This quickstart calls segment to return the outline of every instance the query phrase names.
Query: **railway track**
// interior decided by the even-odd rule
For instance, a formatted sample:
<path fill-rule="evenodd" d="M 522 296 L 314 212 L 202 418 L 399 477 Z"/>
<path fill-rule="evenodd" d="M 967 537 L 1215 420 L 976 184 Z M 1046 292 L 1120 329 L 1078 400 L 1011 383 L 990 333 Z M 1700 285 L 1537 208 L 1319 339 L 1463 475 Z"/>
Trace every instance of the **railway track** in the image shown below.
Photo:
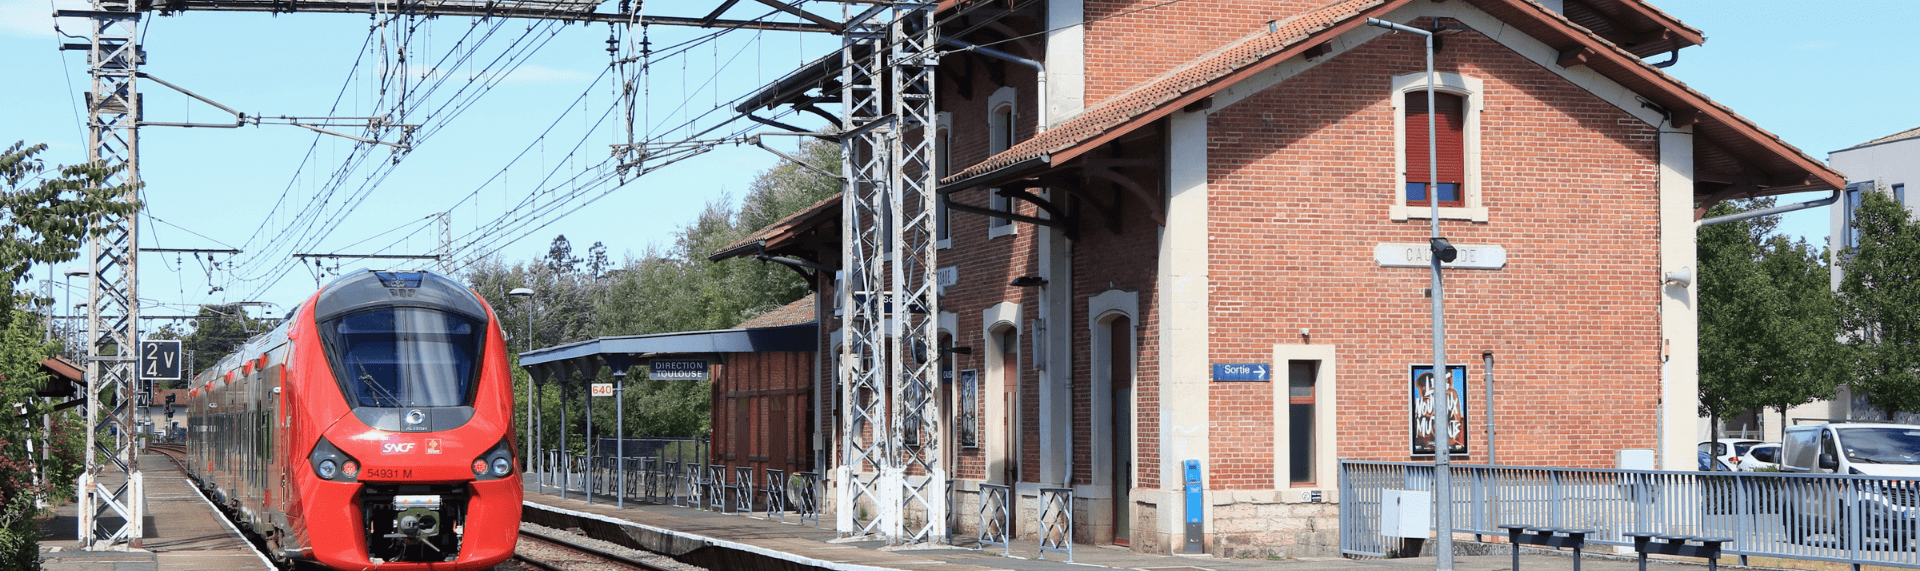
<path fill-rule="evenodd" d="M 513 556 L 513 560 L 543 571 L 570 571 L 614 569 L 638 569 L 646 571 L 684 571 L 690 567 L 683 564 L 664 565 L 640 560 L 594 547 L 538 533 L 522 530 L 520 534 L 521 544 Z M 527 549 L 530 542 L 547 548 Z M 536 550 L 540 553 L 528 553 Z"/>

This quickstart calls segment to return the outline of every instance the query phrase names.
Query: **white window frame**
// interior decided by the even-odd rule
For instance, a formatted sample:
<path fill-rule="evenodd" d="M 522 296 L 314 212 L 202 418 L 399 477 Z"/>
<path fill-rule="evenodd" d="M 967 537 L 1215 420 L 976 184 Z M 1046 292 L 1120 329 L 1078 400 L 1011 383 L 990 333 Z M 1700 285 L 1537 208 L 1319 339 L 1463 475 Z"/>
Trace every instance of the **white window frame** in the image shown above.
<path fill-rule="evenodd" d="M 1018 142 L 1013 140 L 1019 121 L 1017 106 L 1017 92 L 1012 86 L 1004 86 L 995 91 L 987 100 L 989 142 L 989 156 L 1005 151 Z M 992 238 L 1015 234 L 1018 226 L 1010 219 L 994 217 L 989 219 L 988 238 Z M 989 209 L 1011 212 L 1016 211 L 1012 199 L 998 194 L 998 189 L 989 189 L 989 200 L 988 205 Z M 1006 111 L 1003 119 L 1002 110 Z"/>
<path fill-rule="evenodd" d="M 1277 344 L 1273 345 L 1272 362 L 1276 375 L 1271 382 L 1272 388 L 1274 426 L 1272 439 L 1273 461 L 1273 483 L 1287 503 L 1306 502 L 1307 493 L 1321 492 L 1321 501 L 1337 503 L 1339 450 L 1337 417 L 1338 387 L 1338 345 L 1316 343 L 1312 344 Z M 1280 378 L 1289 368 L 1289 361 L 1318 361 L 1314 390 L 1313 448 L 1312 453 L 1314 480 L 1311 486 L 1294 487 L 1291 481 L 1291 439 L 1290 378 Z"/>
<path fill-rule="evenodd" d="M 1466 181 L 1462 188 L 1464 207 L 1440 207 L 1440 218 L 1484 222 L 1488 221 L 1488 211 L 1483 202 L 1480 162 L 1480 126 L 1484 102 L 1484 81 L 1478 78 L 1442 72 L 1435 74 L 1435 91 L 1460 96 L 1464 101 L 1463 160 Z M 1406 156 L 1406 97 L 1426 97 L 1427 74 L 1422 72 L 1396 76 L 1391 79 L 1391 100 L 1393 115 L 1396 164 L 1390 217 L 1394 221 L 1430 218 L 1430 207 L 1408 205 L 1406 191 L 1408 162 Z"/>

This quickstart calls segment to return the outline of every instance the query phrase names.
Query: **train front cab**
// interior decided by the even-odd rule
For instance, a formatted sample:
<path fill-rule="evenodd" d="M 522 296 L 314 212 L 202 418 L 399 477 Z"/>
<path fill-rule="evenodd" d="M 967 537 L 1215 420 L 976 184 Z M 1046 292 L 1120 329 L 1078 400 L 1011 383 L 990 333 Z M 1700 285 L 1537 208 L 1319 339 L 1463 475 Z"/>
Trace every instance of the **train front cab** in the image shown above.
<path fill-rule="evenodd" d="M 302 489 L 311 558 L 331 567 L 353 570 L 377 563 L 383 569 L 483 569 L 509 558 L 517 540 L 522 498 L 517 452 L 512 445 L 512 390 L 503 341 L 490 310 L 465 288 L 432 274 L 368 273 L 342 279 L 315 296 L 309 330 L 292 332 L 302 349 L 299 368 L 332 373 L 304 378 L 313 385 L 299 392 L 316 419 L 334 419 L 313 431 L 317 434 L 305 459 L 289 468 Z"/>

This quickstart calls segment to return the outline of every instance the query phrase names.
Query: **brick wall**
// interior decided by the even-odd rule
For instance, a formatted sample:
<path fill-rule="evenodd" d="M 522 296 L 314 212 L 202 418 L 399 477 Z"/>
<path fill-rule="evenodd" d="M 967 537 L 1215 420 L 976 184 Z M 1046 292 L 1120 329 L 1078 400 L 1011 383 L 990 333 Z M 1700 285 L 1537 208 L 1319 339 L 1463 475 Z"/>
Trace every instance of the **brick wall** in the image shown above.
<path fill-rule="evenodd" d="M 1471 462 L 1485 460 L 1481 349 L 1495 350 L 1501 461 L 1521 464 L 1610 467 L 1617 448 L 1654 448 L 1659 380 L 1657 133 L 1651 127 L 1474 32 L 1449 37 L 1436 69 L 1481 78 L 1486 90 L 1481 132 L 1482 192 L 1489 222 L 1444 221 L 1441 232 L 1456 244 L 1501 245 L 1509 259 L 1501 271 L 1455 270 L 1446 273 L 1449 362 L 1469 364 Z M 1380 242 L 1424 242 L 1430 230 L 1426 220 L 1392 221 L 1394 147 L 1389 77 L 1423 70 L 1421 40 L 1410 36 L 1385 36 L 1211 117 L 1210 125 L 1212 264 L 1212 362 L 1267 362 L 1274 343 L 1300 343 L 1299 328 L 1312 328 L 1312 342 L 1339 345 L 1339 457 L 1377 460 L 1408 460 L 1409 364 L 1431 362 L 1428 271 L 1377 267 L 1371 251 Z M 1272 387 L 1264 383 L 1215 383 L 1212 392 L 1213 487 L 1225 489 L 1272 489 Z"/>
<path fill-rule="evenodd" d="M 1170 4 L 1161 0 L 1086 0 L 1083 14 L 1088 21 L 1085 37 L 1086 101 L 1090 107 L 1207 53 L 1232 40 L 1264 30 L 1266 21 L 1285 19 L 1324 5 L 1329 0 L 1187 0 Z"/>

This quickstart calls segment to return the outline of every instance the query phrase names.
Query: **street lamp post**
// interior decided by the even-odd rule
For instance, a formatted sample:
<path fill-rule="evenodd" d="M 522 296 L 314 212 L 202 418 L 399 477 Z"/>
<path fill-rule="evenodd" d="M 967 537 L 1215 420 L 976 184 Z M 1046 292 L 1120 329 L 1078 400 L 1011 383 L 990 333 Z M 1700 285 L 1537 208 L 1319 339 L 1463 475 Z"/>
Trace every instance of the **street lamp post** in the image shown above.
<path fill-rule="evenodd" d="M 522 455 L 527 469 L 531 470 L 532 463 L 536 458 L 528 455 L 536 452 L 535 444 L 534 415 L 534 379 L 529 371 L 527 386 L 527 401 L 526 426 L 528 430 L 527 441 L 527 452 Z M 526 350 L 530 352 L 533 347 L 532 333 L 533 307 L 534 290 L 522 287 L 508 291 L 508 296 L 526 298 L 527 328 Z"/>
<path fill-rule="evenodd" d="M 1451 447 L 1450 429 L 1451 407 L 1446 389 L 1451 387 L 1452 380 L 1446 364 L 1442 278 L 1442 262 L 1453 260 L 1458 252 L 1439 233 L 1440 216 L 1439 212 L 1435 115 L 1434 32 L 1374 18 L 1367 18 L 1368 25 L 1419 35 L 1425 40 L 1427 142 L 1429 173 L 1425 189 L 1430 205 L 1430 254 L 1433 361 L 1432 369 L 1435 380 L 1430 398 L 1434 401 L 1432 430 L 1435 470 L 1434 495 L 1437 535 L 1436 551 L 1438 571 L 1453 571 L 1453 553 L 1449 466 Z"/>

